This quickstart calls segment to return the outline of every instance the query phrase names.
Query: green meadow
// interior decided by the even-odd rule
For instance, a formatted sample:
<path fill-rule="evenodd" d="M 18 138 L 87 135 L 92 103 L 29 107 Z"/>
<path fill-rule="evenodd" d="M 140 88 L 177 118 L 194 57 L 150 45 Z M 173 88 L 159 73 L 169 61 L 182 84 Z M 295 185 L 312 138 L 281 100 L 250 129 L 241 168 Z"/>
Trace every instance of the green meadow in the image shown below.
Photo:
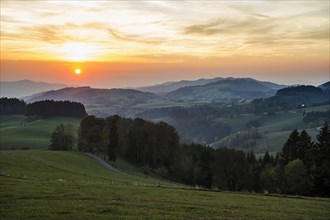
<path fill-rule="evenodd" d="M 55 152 L 44 150 L 17 151 L 1 151 L 0 202 L 0 219 L 7 219 L 329 219 L 330 211 L 330 200 L 322 198 L 294 197 L 287 197 L 257 194 L 208 191 L 172 183 L 143 175 L 131 165 L 124 161 L 119 162 L 119 167 L 127 169 L 128 173 L 119 173 L 108 170 L 87 155 L 76 152 Z"/>
<path fill-rule="evenodd" d="M 57 125 L 61 124 L 72 124 L 73 126 L 75 137 L 77 134 L 77 130 L 79 126 L 80 120 L 76 118 L 60 117 L 55 117 L 47 119 L 42 119 L 30 122 L 26 122 L 26 117 L 22 115 L 6 116 L 0 115 L 0 149 L 46 149 L 49 147 L 51 134 L 55 129 Z"/>

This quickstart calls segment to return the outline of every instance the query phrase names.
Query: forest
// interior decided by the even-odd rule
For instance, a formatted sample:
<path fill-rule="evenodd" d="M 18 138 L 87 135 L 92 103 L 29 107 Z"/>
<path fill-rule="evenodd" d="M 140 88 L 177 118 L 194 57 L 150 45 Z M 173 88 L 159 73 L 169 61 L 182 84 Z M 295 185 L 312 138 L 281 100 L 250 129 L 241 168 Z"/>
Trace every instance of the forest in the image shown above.
<path fill-rule="evenodd" d="M 0 114 L 3 115 L 9 115 L 20 114 L 24 114 L 26 110 L 26 103 L 22 100 L 16 99 L 18 98 L 13 98 L 1 97 L 0 100 Z"/>
<path fill-rule="evenodd" d="M 87 115 L 85 108 L 83 104 L 77 102 L 67 101 L 62 101 L 46 100 L 44 101 L 40 101 L 28 104 L 26 110 L 25 115 L 29 116 L 33 115 L 37 115 L 42 117 L 45 118 L 56 116 L 78 117 L 83 117 Z"/>
<path fill-rule="evenodd" d="M 27 116 L 38 116 L 43 118 L 47 118 L 57 116 L 76 117 L 81 118 L 87 115 L 84 105 L 80 103 L 71 101 L 61 101 L 47 100 L 30 103 L 27 104 L 25 101 L 14 98 L 8 98 L 4 97 L 0 99 L 0 115 L 7 115 L 24 114 Z"/>
<path fill-rule="evenodd" d="M 330 131 L 326 122 L 319 131 L 316 143 L 311 142 L 311 138 L 305 130 L 301 131 L 293 130 L 287 141 L 284 145 L 281 152 L 274 156 L 267 152 L 263 157 L 257 158 L 253 152 L 231 149 L 224 147 L 216 149 L 204 145 L 193 143 L 181 143 L 175 128 L 164 122 L 153 123 L 142 119 L 128 119 L 115 115 L 105 119 L 92 116 L 85 117 L 81 122 L 78 134 L 78 151 L 91 152 L 115 162 L 118 156 L 142 168 L 146 174 L 151 173 L 175 181 L 194 186 L 215 190 L 244 191 L 262 193 L 269 193 L 316 196 L 330 196 Z M 61 149 L 69 149 L 67 146 Z"/>

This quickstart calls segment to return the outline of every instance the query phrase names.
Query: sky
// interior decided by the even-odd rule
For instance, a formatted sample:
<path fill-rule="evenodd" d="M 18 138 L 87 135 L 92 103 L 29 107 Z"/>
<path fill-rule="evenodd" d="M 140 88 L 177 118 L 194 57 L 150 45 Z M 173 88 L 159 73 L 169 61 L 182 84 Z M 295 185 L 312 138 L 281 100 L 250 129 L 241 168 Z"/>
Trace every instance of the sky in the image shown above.
<path fill-rule="evenodd" d="M 135 87 L 177 80 L 219 77 L 248 77 L 285 84 L 309 84 L 318 85 L 330 80 L 329 65 L 329 0 L 302 1 L 296 0 L 281 1 L 277 0 L 257 1 L 202 0 L 198 1 L 171 0 L 165 1 L 115 1 L 111 0 L 105 1 L 26 0 L 1 0 L 1 81 L 12 81 L 26 79 L 74 85 L 86 85 L 103 88 L 126 87 Z M 75 74 L 75 69 L 81 69 L 81 74 Z"/>

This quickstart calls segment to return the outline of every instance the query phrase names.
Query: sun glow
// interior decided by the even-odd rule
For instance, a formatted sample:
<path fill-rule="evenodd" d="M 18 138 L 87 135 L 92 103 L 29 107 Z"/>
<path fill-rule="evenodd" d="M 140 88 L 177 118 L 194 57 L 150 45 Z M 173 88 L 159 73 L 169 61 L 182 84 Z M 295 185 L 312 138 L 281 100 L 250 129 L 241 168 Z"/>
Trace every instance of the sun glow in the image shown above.
<path fill-rule="evenodd" d="M 75 74 L 77 75 L 81 74 L 81 70 L 79 69 L 75 69 Z"/>
<path fill-rule="evenodd" d="M 94 46 L 86 44 L 87 43 L 71 42 L 70 43 L 66 43 L 59 47 L 59 51 L 61 55 L 65 60 L 78 61 L 85 61 L 93 59 L 92 55 L 94 54 L 96 49 Z"/>

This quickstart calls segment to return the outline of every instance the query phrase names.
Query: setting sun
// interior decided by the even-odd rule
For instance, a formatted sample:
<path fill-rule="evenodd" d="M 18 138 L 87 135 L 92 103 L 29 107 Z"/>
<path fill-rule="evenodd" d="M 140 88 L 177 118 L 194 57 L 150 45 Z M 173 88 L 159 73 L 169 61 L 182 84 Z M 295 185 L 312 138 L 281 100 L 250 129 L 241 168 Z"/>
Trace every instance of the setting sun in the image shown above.
<path fill-rule="evenodd" d="M 77 75 L 81 74 L 81 70 L 79 69 L 75 69 L 75 74 Z"/>

